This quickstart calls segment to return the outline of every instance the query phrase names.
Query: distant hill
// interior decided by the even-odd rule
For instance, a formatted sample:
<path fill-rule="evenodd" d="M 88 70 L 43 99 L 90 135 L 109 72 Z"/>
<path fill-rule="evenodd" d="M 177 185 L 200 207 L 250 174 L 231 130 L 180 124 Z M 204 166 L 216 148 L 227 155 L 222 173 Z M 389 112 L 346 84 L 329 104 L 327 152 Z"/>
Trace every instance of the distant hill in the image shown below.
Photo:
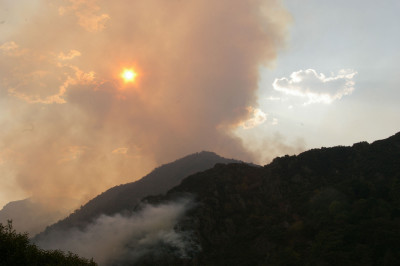
<path fill-rule="evenodd" d="M 28 199 L 21 200 L 10 202 L 3 207 L 0 211 L 0 223 L 7 224 L 7 220 L 12 220 L 15 229 L 19 232 L 27 232 L 31 235 L 34 235 L 42 231 L 49 225 L 55 222 L 61 218 L 65 217 L 66 213 L 59 210 L 49 210 L 39 202 L 35 202 L 28 198 Z"/>
<path fill-rule="evenodd" d="M 132 210 L 142 198 L 151 195 L 157 195 L 165 193 L 170 189 L 177 185 L 186 177 L 192 174 L 211 168 L 217 163 L 221 163 L 225 164 L 239 162 L 238 160 L 224 158 L 212 152 L 202 152 L 193 154 L 161 166 L 155 169 L 150 173 L 141 179 L 137 181 L 113 187 L 94 198 L 66 218 L 48 227 L 43 233 L 36 236 L 36 240 L 41 238 L 51 231 L 64 230 L 75 227 L 82 228 L 102 214 L 111 215 L 128 210 Z"/>
<path fill-rule="evenodd" d="M 244 164 L 217 165 L 211 169 L 188 177 L 178 186 L 169 191 L 166 196 L 148 197 L 143 201 L 156 205 L 164 204 L 189 195 L 195 195 L 195 205 L 174 227 L 178 234 L 191 236 L 185 256 L 178 256 L 173 247 L 160 243 L 157 252 L 150 252 L 135 261 L 135 265 L 398 265 L 400 258 L 400 132 L 395 136 L 369 144 L 365 142 L 355 144 L 351 147 L 339 147 L 315 149 L 297 155 L 277 158 L 263 168 L 259 168 Z M 130 265 L 129 259 L 124 260 L 124 256 L 119 256 L 114 265 Z"/>

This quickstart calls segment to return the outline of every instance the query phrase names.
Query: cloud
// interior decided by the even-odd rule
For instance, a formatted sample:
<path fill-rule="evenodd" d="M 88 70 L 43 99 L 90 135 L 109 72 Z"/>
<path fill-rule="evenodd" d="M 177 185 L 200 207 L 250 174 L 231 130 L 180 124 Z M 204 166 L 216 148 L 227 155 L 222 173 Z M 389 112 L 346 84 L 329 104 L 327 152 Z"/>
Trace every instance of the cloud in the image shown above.
<path fill-rule="evenodd" d="M 66 54 L 65 54 L 62 52 L 60 52 L 59 56 L 58 54 L 58 58 L 62 60 L 70 60 L 81 55 L 81 53 L 79 51 L 75 50 L 71 50 Z"/>
<path fill-rule="evenodd" d="M 13 31 L 0 46 L 0 89 L 2 114 L 0 118 L 0 149 L 12 151 L 5 160 L 16 186 L 43 203 L 57 205 L 56 201 L 45 200 L 57 196 L 77 198 L 83 203 L 113 185 L 133 181 L 159 165 L 200 150 L 211 150 L 224 156 L 253 161 L 256 155 L 243 146 L 242 141 L 231 132 L 254 114 L 248 112 L 248 106 L 257 106 L 258 69 L 261 64 L 267 65 L 274 61 L 278 51 L 285 41 L 289 16 L 278 1 L 241 0 L 149 1 L 65 0 L 45 1 L 37 1 L 31 12 L 26 11 L 22 19 L 14 24 Z M 123 68 L 132 68 L 138 73 L 135 82 L 125 84 L 119 76 Z M 20 17 L 17 11 L 29 0 L 22 0 L 11 4 L 16 20 Z M 125 147 L 126 156 L 117 156 L 111 152 L 118 147 Z M 253 124 L 263 120 L 260 112 Z M 83 151 L 75 147 L 86 147 Z"/>
<path fill-rule="evenodd" d="M 60 6 L 58 10 L 61 17 L 69 13 L 68 12 L 72 11 L 78 20 L 78 24 L 85 29 L 90 32 L 95 32 L 103 30 L 105 27 L 106 22 L 110 19 L 109 15 L 104 13 L 102 14 L 97 14 L 100 9 L 95 0 L 69 0 L 70 4 L 69 6 Z"/>
<path fill-rule="evenodd" d="M 11 57 L 16 57 L 24 55 L 26 51 L 22 50 L 14 41 L 9 41 L 11 42 L 2 43 L 4 44 L 0 45 L 0 51 L 4 54 Z"/>
<path fill-rule="evenodd" d="M 253 114 L 252 115 L 252 117 L 244 122 L 243 121 L 242 127 L 245 129 L 250 129 L 258 126 L 264 123 L 267 119 L 267 114 L 264 113 L 261 109 L 249 107 L 249 113 Z"/>
<path fill-rule="evenodd" d="M 270 96 L 266 98 L 267 100 L 272 101 L 281 101 L 281 98 L 280 97 L 276 97 Z"/>
<path fill-rule="evenodd" d="M 321 73 L 319 75 L 314 69 L 309 69 L 305 70 L 300 70 L 291 74 L 289 78 L 285 78 L 276 79 L 273 83 L 274 89 L 287 95 L 295 96 L 308 99 L 305 104 L 316 103 L 330 103 L 352 93 L 354 90 L 355 83 L 353 79 L 357 73 L 353 70 L 347 69 L 340 70 L 337 75 L 332 74 L 328 77 Z"/>
<path fill-rule="evenodd" d="M 176 201 L 156 206 L 145 204 L 140 211 L 129 215 L 123 215 L 119 214 L 111 216 L 102 215 L 89 225 L 82 229 L 74 228 L 67 231 L 51 231 L 36 242 L 41 248 L 48 249 L 60 249 L 66 251 L 70 251 L 83 257 L 92 258 L 101 265 L 116 261 L 119 262 L 128 261 L 132 264 L 143 256 L 156 253 L 163 246 L 167 246 L 171 248 L 171 252 L 180 257 L 188 257 L 190 252 L 200 251 L 200 246 L 191 237 L 189 232 L 185 232 L 177 231 L 174 227 L 178 221 L 187 210 L 192 207 L 191 201 L 187 199 L 183 199 Z"/>

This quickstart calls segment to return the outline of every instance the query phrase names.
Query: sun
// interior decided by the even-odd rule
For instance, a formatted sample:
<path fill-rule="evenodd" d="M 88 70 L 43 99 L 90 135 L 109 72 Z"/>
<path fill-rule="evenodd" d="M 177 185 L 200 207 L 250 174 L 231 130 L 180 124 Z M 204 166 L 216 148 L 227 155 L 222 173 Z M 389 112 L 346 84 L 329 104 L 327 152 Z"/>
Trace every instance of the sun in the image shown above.
<path fill-rule="evenodd" d="M 135 78 L 137 75 L 135 71 L 131 69 L 124 69 L 122 73 L 121 74 L 121 78 L 125 81 L 123 82 L 129 83 L 127 82 L 132 82 L 136 79 Z"/>

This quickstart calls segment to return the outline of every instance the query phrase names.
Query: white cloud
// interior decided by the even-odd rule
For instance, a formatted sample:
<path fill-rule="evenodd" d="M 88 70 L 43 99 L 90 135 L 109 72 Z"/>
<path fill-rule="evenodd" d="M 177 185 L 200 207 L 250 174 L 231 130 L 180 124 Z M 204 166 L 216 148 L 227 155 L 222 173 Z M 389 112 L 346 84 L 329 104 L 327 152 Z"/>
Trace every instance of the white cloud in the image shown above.
<path fill-rule="evenodd" d="M 250 129 L 258 126 L 264 123 L 267 119 L 267 114 L 265 114 L 262 110 L 257 108 L 249 107 L 248 109 L 250 114 L 251 112 L 252 114 L 254 116 L 242 123 L 242 127 L 245 129 Z"/>
<path fill-rule="evenodd" d="M 355 83 L 353 79 L 357 72 L 350 69 L 341 69 L 336 76 L 332 73 L 330 77 L 325 76 L 323 73 L 318 74 L 315 70 L 311 69 L 301 70 L 291 73 L 290 78 L 284 78 L 276 79 L 273 83 L 274 89 L 288 95 L 296 96 L 308 99 L 304 104 L 317 103 L 330 103 L 335 100 L 340 99 L 344 96 L 353 93 Z"/>
<path fill-rule="evenodd" d="M 270 96 L 270 97 L 265 98 L 270 101 L 279 101 L 282 99 L 279 97 Z"/>

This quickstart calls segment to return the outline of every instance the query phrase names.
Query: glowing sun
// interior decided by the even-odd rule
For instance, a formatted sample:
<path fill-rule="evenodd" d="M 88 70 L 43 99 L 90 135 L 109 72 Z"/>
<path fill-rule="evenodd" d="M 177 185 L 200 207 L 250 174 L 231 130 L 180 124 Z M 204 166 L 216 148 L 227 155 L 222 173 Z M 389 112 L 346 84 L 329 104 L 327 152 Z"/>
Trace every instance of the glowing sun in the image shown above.
<path fill-rule="evenodd" d="M 124 69 L 124 70 L 121 74 L 121 78 L 126 82 L 132 82 L 134 81 L 137 74 L 131 69 Z"/>

